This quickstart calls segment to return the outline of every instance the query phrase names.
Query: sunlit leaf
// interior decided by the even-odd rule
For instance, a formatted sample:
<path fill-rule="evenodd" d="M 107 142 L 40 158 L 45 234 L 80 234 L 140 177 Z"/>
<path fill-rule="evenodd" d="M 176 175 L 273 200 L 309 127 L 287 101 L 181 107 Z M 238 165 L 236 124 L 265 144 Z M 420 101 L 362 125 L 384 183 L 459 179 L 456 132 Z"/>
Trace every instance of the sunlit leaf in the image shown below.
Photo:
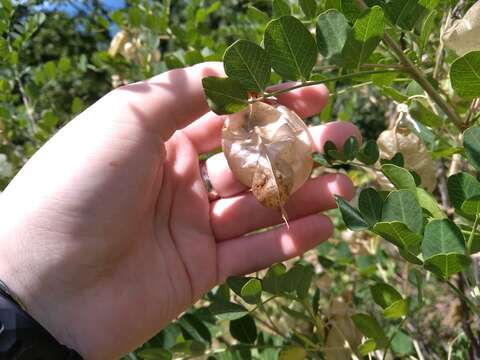
<path fill-rule="evenodd" d="M 379 43 L 380 42 L 384 32 L 384 15 L 381 7 L 377 6 L 374 6 L 360 18 L 355 23 L 353 27 L 353 31 L 349 33 L 344 48 L 342 55 L 345 67 L 358 68 L 362 63 L 366 61 L 376 48 Z"/>
<path fill-rule="evenodd" d="M 268 83 L 270 76 L 271 66 L 269 57 L 265 50 L 255 43 L 245 40 L 238 40 L 227 49 L 224 54 L 223 61 L 226 74 L 232 79 L 239 81 L 247 90 L 251 91 L 262 92 Z"/>
<path fill-rule="evenodd" d="M 280 18 L 272 21 L 267 26 L 264 36 L 264 42 L 265 48 L 270 57 L 274 70 L 285 79 L 294 80 L 302 79 L 307 81 L 317 58 L 317 48 L 315 40 L 313 36 L 302 23 L 301 21 L 292 16 L 284 16 Z"/>
<path fill-rule="evenodd" d="M 228 114 L 237 112 L 243 109 L 247 106 L 248 102 L 247 92 L 240 82 L 229 78 L 207 77 L 202 80 L 204 91 L 207 97 L 208 104 L 213 111 L 218 114 Z"/>
<path fill-rule="evenodd" d="M 462 97 L 468 99 L 472 99 L 476 97 L 480 97 L 480 51 L 473 51 L 454 61 L 450 69 L 450 78 L 453 89 Z"/>
<path fill-rule="evenodd" d="M 421 234 L 423 227 L 423 215 L 422 210 L 417 200 L 415 193 L 408 190 L 399 190 L 397 191 L 393 191 L 389 194 L 384 203 L 382 213 L 382 221 L 389 222 L 397 221 L 405 224 L 407 228 L 414 232 Z"/>
<path fill-rule="evenodd" d="M 335 9 L 331 9 L 324 12 L 318 16 L 317 21 L 316 36 L 318 48 L 322 56 L 334 63 L 341 64 L 343 61 L 341 56 L 349 33 L 352 31 L 351 27 L 343 14 Z"/>

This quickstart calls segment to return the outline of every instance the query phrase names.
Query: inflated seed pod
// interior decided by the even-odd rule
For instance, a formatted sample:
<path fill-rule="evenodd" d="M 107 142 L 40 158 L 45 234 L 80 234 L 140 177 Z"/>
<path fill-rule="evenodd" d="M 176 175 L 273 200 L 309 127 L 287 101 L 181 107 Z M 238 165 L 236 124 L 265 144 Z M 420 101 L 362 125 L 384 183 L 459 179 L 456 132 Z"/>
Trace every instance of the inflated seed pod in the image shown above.
<path fill-rule="evenodd" d="M 421 186 L 430 191 L 434 190 L 437 182 L 436 173 L 436 164 L 423 142 L 408 126 L 399 126 L 390 130 L 386 130 L 381 133 L 376 141 L 379 148 L 380 156 L 387 159 L 391 158 L 398 152 L 402 153 L 405 163 L 405 167 L 416 172 L 421 177 Z M 393 185 L 381 174 L 377 179 L 381 186 L 385 188 L 393 188 Z"/>
<path fill-rule="evenodd" d="M 449 28 L 444 32 L 443 39 L 445 45 L 456 52 L 460 56 L 462 56 L 469 52 L 480 50 L 480 1 L 477 1 L 467 12 L 462 19 L 455 20 Z"/>
<path fill-rule="evenodd" d="M 257 102 L 250 105 L 245 109 L 228 117 L 222 131 L 222 142 L 223 150 L 229 165 L 235 176 L 239 181 L 251 189 L 253 194 L 260 203 L 267 207 L 281 210 L 283 214 L 283 208 L 290 195 L 301 187 L 310 175 L 313 163 L 312 156 L 312 141 L 311 136 L 306 125 L 298 115 L 284 106 Z"/>

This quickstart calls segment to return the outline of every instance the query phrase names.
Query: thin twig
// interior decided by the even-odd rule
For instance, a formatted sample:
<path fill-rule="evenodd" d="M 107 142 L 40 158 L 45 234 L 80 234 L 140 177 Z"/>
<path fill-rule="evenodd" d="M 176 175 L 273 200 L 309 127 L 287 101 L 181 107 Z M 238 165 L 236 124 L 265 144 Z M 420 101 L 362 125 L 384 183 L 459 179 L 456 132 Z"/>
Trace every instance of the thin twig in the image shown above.
<path fill-rule="evenodd" d="M 421 70 L 406 56 L 398 43 L 385 31 L 383 38 L 383 40 L 393 52 L 404 66 L 412 78 L 420 85 L 442 110 L 448 117 L 452 123 L 454 123 L 457 128 L 461 130 L 463 129 L 463 121 L 452 106 L 447 101 L 443 99 L 437 91 L 424 76 Z M 354 0 L 362 10 L 370 9 L 363 0 Z"/>
<path fill-rule="evenodd" d="M 306 81 L 291 87 L 290 87 L 272 92 L 268 92 L 257 98 L 252 99 L 248 102 L 252 103 L 265 100 L 291 91 L 297 89 L 309 86 L 315 85 L 322 84 L 332 81 L 337 81 L 349 79 L 362 76 L 377 74 L 386 73 L 397 72 L 400 70 L 372 70 L 370 71 L 366 71 L 348 74 L 343 75 L 335 77 L 332 77 L 320 80 L 310 81 Z"/>
<path fill-rule="evenodd" d="M 476 214 L 475 218 L 471 233 L 468 239 L 467 246 L 468 254 L 472 254 L 473 241 L 475 236 L 476 229 L 477 229 L 480 218 L 480 214 Z"/>

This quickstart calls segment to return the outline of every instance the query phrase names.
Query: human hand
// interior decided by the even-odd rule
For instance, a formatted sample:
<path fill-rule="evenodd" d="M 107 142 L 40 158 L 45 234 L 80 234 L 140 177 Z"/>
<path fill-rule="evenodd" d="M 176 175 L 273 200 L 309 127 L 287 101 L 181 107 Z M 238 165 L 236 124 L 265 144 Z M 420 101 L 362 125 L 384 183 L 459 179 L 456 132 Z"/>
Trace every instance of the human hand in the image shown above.
<path fill-rule="evenodd" d="M 146 81 L 126 86 L 111 92 L 64 127 L 32 157 L 1 195 L 0 216 L 4 225 L 0 230 L 0 277 L 26 305 L 29 313 L 62 343 L 80 352 L 85 359 L 106 359 L 119 357 L 148 339 L 210 289 L 231 275 L 248 273 L 305 252 L 330 236 L 333 229 L 330 219 L 317 213 L 335 206 L 333 193 L 351 199 L 354 187 L 345 175 L 330 174 L 308 181 L 289 201 L 286 208 L 291 220 L 289 230 L 284 225 L 265 232 L 244 236 L 251 231 L 282 222 L 280 214 L 259 204 L 234 178 L 222 154 L 211 157 L 206 163 L 210 179 L 221 198 L 210 202 L 200 174 L 198 155 L 219 147 L 223 118 L 208 111 L 201 84 L 203 76 L 223 76 L 221 63 L 205 63 L 190 68 L 173 70 Z M 323 85 L 296 90 L 280 97 L 280 101 L 304 117 L 317 113 L 326 103 L 329 94 Z M 316 150 L 321 150 L 325 141 L 329 138 L 339 146 L 350 136 L 361 136 L 351 123 L 331 123 L 311 129 Z"/>

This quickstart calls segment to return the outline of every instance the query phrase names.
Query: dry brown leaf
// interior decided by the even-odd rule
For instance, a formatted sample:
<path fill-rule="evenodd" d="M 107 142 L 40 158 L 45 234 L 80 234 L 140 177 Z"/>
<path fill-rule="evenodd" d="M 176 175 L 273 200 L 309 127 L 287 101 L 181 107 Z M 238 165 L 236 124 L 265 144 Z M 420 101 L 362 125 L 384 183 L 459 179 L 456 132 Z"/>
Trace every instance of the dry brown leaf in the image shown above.
<path fill-rule="evenodd" d="M 445 32 L 442 38 L 444 42 L 445 46 L 455 51 L 460 56 L 462 56 L 469 52 L 473 51 L 480 50 L 480 1 L 477 1 L 467 12 L 462 19 L 454 21 L 450 27 Z"/>
<path fill-rule="evenodd" d="M 262 102 L 257 102 L 250 105 L 244 110 L 228 117 L 222 131 L 222 142 L 223 150 L 230 168 L 238 180 L 251 189 L 257 200 L 263 205 L 270 208 L 279 209 L 283 212 L 283 208 L 290 195 L 301 187 L 309 177 L 313 166 L 312 153 L 312 140 L 307 127 L 300 117 L 284 106 L 277 105 L 273 106 Z"/>
<path fill-rule="evenodd" d="M 390 130 L 383 131 L 377 139 L 377 143 L 381 157 L 391 159 L 397 152 L 401 152 L 405 161 L 405 167 L 416 172 L 421 177 L 421 186 L 432 192 L 436 185 L 436 164 L 421 139 L 407 127 L 398 126 Z M 393 188 L 393 186 L 382 174 L 376 179 L 383 188 Z"/>

